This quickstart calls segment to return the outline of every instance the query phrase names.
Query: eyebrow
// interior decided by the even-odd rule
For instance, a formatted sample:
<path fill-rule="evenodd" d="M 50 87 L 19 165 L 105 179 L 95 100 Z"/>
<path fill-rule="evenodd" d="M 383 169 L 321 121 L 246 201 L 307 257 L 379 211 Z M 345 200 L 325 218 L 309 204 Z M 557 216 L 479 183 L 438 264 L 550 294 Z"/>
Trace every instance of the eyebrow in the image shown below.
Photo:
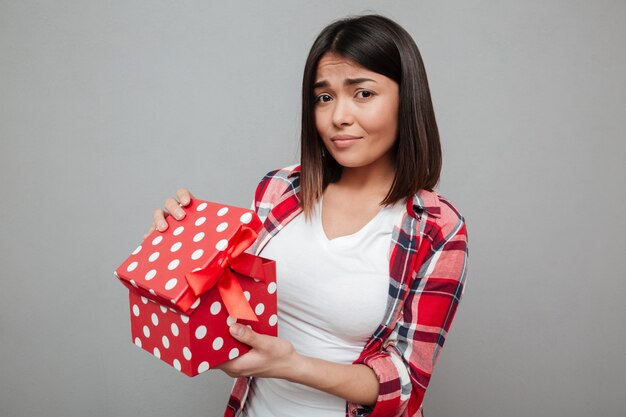
<path fill-rule="evenodd" d="M 348 86 L 349 85 L 353 85 L 362 83 L 367 81 L 376 82 L 375 80 L 367 78 L 349 78 L 344 81 L 344 85 Z M 329 83 L 325 80 L 321 80 L 316 82 L 312 85 L 313 89 L 321 88 L 329 87 Z"/>

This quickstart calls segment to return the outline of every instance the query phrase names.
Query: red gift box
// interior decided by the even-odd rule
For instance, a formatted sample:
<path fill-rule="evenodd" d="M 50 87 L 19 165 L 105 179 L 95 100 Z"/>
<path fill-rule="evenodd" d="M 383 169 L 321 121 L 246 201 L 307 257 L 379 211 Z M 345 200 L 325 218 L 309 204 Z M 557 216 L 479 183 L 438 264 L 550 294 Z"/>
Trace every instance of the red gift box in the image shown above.
<path fill-rule="evenodd" d="M 186 217 L 179 222 L 167 218 L 169 226 L 165 232 L 153 231 L 114 273 L 129 290 L 132 341 L 138 346 L 187 375 L 194 376 L 249 351 L 250 347 L 234 339 L 229 333 L 229 326 L 236 322 L 248 325 L 256 332 L 276 336 L 277 332 L 275 262 L 243 252 L 256 240 L 261 223 L 254 211 L 195 199 L 186 208 Z"/>

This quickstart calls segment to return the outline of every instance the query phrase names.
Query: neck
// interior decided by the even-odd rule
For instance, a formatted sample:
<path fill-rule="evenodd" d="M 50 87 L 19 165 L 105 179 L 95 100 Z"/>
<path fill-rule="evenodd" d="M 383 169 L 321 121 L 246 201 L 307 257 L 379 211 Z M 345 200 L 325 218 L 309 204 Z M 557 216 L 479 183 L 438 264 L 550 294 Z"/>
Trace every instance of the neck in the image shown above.
<path fill-rule="evenodd" d="M 395 171 L 393 164 L 390 160 L 384 159 L 369 165 L 355 168 L 347 167 L 343 167 L 341 177 L 336 184 L 356 192 L 363 191 L 367 191 L 371 193 L 379 194 L 383 197 L 387 194 L 390 189 L 394 179 Z"/>

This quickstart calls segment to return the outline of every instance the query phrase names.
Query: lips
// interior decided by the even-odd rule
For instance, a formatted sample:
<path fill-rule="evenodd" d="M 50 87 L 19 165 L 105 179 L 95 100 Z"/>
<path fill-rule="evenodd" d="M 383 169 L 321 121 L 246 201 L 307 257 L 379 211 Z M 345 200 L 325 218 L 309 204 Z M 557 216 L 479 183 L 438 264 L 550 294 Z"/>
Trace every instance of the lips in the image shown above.
<path fill-rule="evenodd" d="M 337 135 L 332 137 L 331 136 L 331 141 L 336 148 L 347 148 L 351 146 L 363 138 L 361 137 L 349 135 Z"/>
<path fill-rule="evenodd" d="M 347 141 L 354 140 L 362 138 L 361 137 L 349 135 L 336 135 L 332 137 L 331 136 L 331 141 L 335 142 L 338 141 Z"/>

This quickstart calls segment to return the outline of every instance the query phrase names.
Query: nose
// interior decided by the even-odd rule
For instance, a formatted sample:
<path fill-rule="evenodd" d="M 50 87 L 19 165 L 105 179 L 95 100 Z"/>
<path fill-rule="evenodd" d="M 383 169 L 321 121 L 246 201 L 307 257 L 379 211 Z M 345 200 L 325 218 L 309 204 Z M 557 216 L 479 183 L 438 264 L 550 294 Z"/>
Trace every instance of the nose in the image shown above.
<path fill-rule="evenodd" d="M 349 100 L 338 98 L 335 101 L 335 105 L 333 109 L 333 123 L 336 127 L 350 125 L 353 123 L 353 116 Z"/>

